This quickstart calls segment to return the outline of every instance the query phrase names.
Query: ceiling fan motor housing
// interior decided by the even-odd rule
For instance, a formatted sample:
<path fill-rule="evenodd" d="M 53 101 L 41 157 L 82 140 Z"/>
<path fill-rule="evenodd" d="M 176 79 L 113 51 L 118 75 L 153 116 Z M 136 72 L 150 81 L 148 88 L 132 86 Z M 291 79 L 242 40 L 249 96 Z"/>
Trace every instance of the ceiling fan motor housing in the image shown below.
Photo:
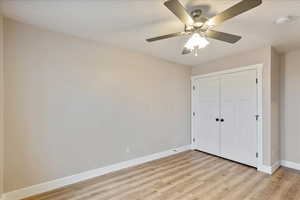
<path fill-rule="evenodd" d="M 197 10 L 193 10 L 191 13 L 191 16 L 195 19 L 200 18 L 202 14 L 202 10 L 200 9 L 195 9 Z"/>
<path fill-rule="evenodd" d="M 192 16 L 194 20 L 194 25 L 193 23 L 194 28 L 197 28 L 195 29 L 202 27 L 208 19 L 207 18 L 202 16 L 203 13 L 201 9 L 195 9 L 197 10 L 193 10 L 191 13 L 191 17 Z"/>

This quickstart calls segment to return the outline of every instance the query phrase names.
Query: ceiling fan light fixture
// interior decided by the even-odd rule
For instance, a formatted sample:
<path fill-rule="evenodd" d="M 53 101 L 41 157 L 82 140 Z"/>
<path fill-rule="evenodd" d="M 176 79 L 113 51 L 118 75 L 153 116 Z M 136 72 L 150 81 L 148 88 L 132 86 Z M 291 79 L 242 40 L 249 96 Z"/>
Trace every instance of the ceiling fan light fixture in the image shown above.
<path fill-rule="evenodd" d="M 185 31 L 191 31 L 195 28 L 192 26 L 191 26 L 186 25 L 185 27 Z"/>
<path fill-rule="evenodd" d="M 196 27 L 201 27 L 203 24 L 203 22 L 196 22 L 192 25 Z"/>
<path fill-rule="evenodd" d="M 187 42 L 184 47 L 190 50 L 194 50 L 195 48 L 202 49 L 200 48 L 205 48 L 209 43 L 209 42 L 206 38 L 202 36 L 198 33 L 194 33 L 189 39 Z"/>
<path fill-rule="evenodd" d="M 198 33 L 194 33 L 189 39 L 185 45 L 184 48 L 194 52 L 194 55 L 197 56 L 198 54 L 198 50 L 206 47 L 209 43 L 209 42 L 206 38 L 202 36 Z"/>
<path fill-rule="evenodd" d="M 212 19 L 209 19 L 206 23 L 207 26 L 210 27 L 214 27 L 215 25 Z"/>

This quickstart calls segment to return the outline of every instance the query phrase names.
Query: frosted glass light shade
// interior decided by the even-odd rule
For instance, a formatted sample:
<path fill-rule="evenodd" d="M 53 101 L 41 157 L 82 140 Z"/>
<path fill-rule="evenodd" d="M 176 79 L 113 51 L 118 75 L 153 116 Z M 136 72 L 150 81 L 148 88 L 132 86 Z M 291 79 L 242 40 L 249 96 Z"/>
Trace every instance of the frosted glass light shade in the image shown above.
<path fill-rule="evenodd" d="M 204 37 L 203 37 L 198 33 L 194 33 L 189 39 L 185 45 L 184 47 L 191 50 L 194 50 L 195 48 L 199 49 L 201 48 L 205 48 L 209 43 L 209 41 Z"/>

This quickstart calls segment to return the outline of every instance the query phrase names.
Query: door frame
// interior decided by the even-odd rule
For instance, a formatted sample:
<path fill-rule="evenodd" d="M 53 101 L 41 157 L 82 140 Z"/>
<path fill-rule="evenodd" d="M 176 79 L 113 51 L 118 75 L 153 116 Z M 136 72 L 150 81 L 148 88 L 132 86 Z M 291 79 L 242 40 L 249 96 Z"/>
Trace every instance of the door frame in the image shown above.
<path fill-rule="evenodd" d="M 195 131 L 194 122 L 195 118 L 194 114 L 195 102 L 194 98 L 195 98 L 194 94 L 194 90 L 195 80 L 202 78 L 209 77 L 218 76 L 231 73 L 246 71 L 251 70 L 256 70 L 258 83 L 257 84 L 257 113 L 258 117 L 257 130 L 257 144 L 258 150 L 257 148 L 258 156 L 257 165 L 257 169 L 260 169 L 263 165 L 263 156 L 264 158 L 263 149 L 263 119 L 264 121 L 263 112 L 263 64 L 257 64 L 253 65 L 220 71 L 204 74 L 191 76 L 191 147 L 192 149 L 196 149 L 195 142 Z"/>

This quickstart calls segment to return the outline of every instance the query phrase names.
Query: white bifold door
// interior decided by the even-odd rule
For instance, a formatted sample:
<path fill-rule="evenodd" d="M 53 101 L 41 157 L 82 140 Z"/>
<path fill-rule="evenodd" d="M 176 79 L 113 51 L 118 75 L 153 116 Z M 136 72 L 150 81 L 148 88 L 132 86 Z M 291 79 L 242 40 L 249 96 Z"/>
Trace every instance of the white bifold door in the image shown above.
<path fill-rule="evenodd" d="M 257 121 L 256 117 L 257 113 L 257 86 L 256 82 L 257 74 L 256 70 L 245 71 L 201 78 L 194 80 L 193 101 L 193 120 L 194 144 L 198 150 L 213 154 L 235 161 L 255 167 L 257 166 Z"/>

